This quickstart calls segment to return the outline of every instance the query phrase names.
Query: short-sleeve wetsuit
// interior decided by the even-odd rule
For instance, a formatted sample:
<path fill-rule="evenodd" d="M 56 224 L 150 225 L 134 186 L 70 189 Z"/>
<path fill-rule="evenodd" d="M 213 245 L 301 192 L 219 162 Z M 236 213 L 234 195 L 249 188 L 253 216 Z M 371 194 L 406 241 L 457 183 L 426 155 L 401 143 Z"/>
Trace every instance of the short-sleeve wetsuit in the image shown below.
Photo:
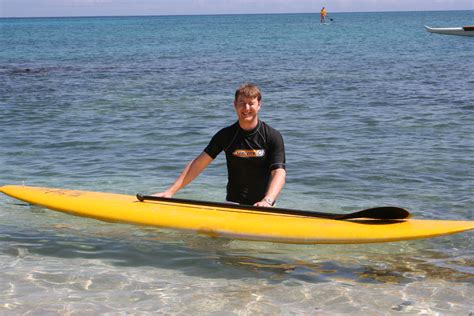
<path fill-rule="evenodd" d="M 280 168 L 285 169 L 285 152 L 283 139 L 280 133 L 262 121 L 259 121 L 257 127 L 250 131 L 243 130 L 237 122 L 232 125 L 222 129 L 214 135 L 210 142 L 204 151 L 214 160 L 220 152 L 224 151 L 226 155 L 228 174 L 227 195 L 226 199 L 229 201 L 247 205 L 252 205 L 257 202 L 262 200 L 265 196 L 272 170 Z"/>

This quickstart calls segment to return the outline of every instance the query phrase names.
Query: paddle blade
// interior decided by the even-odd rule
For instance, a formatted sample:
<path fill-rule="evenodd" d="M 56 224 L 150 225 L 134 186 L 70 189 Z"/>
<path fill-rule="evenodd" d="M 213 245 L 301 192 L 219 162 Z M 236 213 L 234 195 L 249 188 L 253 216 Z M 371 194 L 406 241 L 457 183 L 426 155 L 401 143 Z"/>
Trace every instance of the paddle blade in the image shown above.
<path fill-rule="evenodd" d="M 384 207 L 379 207 L 371 208 L 352 213 L 348 214 L 341 215 L 340 219 L 346 219 L 365 218 L 378 219 L 382 220 L 405 219 L 411 217 L 411 214 L 406 210 L 402 208 L 390 206 L 386 206 Z"/>

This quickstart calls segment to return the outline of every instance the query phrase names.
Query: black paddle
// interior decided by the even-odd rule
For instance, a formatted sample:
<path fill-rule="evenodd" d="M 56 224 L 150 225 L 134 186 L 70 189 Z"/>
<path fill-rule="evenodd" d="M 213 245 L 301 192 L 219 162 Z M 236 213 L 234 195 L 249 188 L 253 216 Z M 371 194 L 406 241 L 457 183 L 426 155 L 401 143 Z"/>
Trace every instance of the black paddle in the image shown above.
<path fill-rule="evenodd" d="M 136 196 L 138 200 L 142 202 L 147 201 L 157 201 L 184 204 L 188 204 L 213 207 L 222 207 L 231 209 L 246 210 L 253 210 L 261 212 L 294 215 L 341 220 L 360 218 L 366 218 L 384 220 L 405 219 L 411 217 L 410 213 L 406 210 L 398 207 L 388 206 L 371 208 L 347 214 L 337 214 L 297 210 L 271 207 L 271 208 L 264 207 L 250 206 L 226 203 L 217 202 L 201 201 L 185 199 L 169 198 L 160 197 L 137 194 Z"/>

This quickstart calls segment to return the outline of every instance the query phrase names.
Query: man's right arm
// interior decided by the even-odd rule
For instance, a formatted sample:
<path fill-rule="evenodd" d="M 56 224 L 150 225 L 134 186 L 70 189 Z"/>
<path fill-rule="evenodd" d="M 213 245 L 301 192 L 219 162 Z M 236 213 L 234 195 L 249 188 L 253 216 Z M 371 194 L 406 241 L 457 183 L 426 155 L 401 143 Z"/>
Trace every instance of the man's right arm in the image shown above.
<path fill-rule="evenodd" d="M 158 193 L 153 194 L 153 196 L 164 197 L 171 197 L 181 189 L 194 180 L 213 160 L 211 156 L 205 152 L 202 152 L 200 155 L 190 162 L 189 162 L 180 175 L 170 187 L 166 191 Z"/>

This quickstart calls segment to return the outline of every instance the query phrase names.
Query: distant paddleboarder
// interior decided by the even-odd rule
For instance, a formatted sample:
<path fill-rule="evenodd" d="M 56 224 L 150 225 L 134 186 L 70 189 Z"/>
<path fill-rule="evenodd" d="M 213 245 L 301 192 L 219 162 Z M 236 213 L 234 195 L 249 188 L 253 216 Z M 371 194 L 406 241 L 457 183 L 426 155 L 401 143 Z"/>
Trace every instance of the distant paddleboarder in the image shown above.
<path fill-rule="evenodd" d="M 320 23 L 326 23 L 326 20 L 327 12 L 325 8 L 326 7 L 322 7 L 321 11 L 320 12 Z"/>

